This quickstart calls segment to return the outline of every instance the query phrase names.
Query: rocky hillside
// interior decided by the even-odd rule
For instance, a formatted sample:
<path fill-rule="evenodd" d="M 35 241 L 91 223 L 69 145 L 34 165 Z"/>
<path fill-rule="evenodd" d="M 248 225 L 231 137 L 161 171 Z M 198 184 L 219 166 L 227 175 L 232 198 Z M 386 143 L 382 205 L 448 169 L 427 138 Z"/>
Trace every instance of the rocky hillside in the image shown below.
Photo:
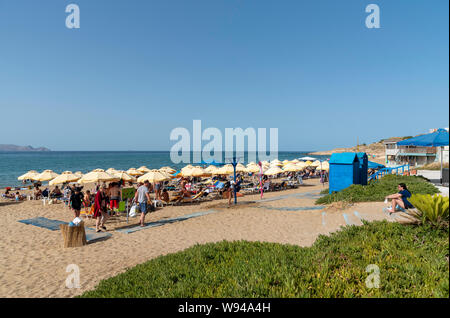
<path fill-rule="evenodd" d="M 14 152 L 35 152 L 50 151 L 50 149 L 44 147 L 34 148 L 31 146 L 20 146 L 8 144 L 0 144 L 0 152 L 5 152 L 9 151 Z"/>

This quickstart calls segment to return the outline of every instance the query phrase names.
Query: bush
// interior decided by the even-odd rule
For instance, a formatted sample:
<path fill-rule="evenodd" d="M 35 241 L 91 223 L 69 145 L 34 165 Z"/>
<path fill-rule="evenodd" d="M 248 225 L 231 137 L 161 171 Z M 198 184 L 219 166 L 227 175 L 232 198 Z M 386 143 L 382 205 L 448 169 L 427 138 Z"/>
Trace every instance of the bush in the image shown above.
<path fill-rule="evenodd" d="M 415 207 L 419 211 L 413 215 L 420 224 L 429 224 L 436 227 L 448 226 L 449 220 L 449 198 L 441 195 L 428 195 L 414 194 L 409 200 Z"/>
<path fill-rule="evenodd" d="M 387 195 L 398 192 L 397 187 L 399 183 L 405 183 L 412 194 L 434 194 L 439 192 L 438 189 L 421 177 L 413 176 L 385 175 L 382 179 L 371 181 L 367 186 L 357 185 L 353 185 L 336 193 L 329 194 L 317 200 L 315 204 L 328 204 L 339 201 L 356 202 L 362 202 L 383 201 Z"/>
<path fill-rule="evenodd" d="M 94 290 L 84 293 L 81 297 L 233 297 L 256 298 L 279 297 L 449 297 L 449 267 L 448 258 L 449 244 L 448 229 L 426 229 L 425 227 L 407 226 L 392 222 L 383 221 L 348 227 L 329 236 L 320 236 L 312 246 L 305 248 L 297 246 L 272 243 L 237 241 L 198 245 L 180 252 L 159 257 L 137 266 L 115 277 L 102 281 Z M 368 288 L 365 282 L 369 274 L 366 269 L 369 264 L 376 264 L 380 270 L 380 288 Z"/>

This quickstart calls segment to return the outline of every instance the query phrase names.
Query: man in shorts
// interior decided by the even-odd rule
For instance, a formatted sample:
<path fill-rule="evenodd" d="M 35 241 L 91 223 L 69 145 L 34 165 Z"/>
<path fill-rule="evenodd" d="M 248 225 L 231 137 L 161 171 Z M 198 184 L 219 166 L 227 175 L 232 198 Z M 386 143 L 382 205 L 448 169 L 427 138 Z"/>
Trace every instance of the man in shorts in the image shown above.
<path fill-rule="evenodd" d="M 151 200 L 149 194 L 149 189 L 150 185 L 149 181 L 146 180 L 143 185 L 140 186 L 137 190 L 135 196 L 135 202 L 139 203 L 139 208 L 141 212 L 140 222 L 140 226 L 145 226 L 144 222 L 147 211 L 148 201 L 151 205 Z"/>

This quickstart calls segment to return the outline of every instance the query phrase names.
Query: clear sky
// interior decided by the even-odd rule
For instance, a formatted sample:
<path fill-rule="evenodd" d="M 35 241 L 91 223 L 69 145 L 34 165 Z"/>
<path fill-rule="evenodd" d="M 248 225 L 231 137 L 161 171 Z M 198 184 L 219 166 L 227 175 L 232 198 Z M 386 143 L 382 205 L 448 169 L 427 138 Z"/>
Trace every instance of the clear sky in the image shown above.
<path fill-rule="evenodd" d="M 279 150 L 321 150 L 354 145 L 358 135 L 360 143 L 377 141 L 382 138 L 419 134 L 431 128 L 448 127 L 449 105 L 449 9 L 447 0 L 368 0 L 308 0 L 160 0 L 156 1 L 126 0 L 44 0 L 0 0 L 0 143 L 49 147 L 53 150 L 169 150 L 173 143 L 169 139 L 170 131 L 177 126 L 192 129 L 192 119 L 201 119 L 204 127 L 231 128 L 240 127 L 279 128 Z M 79 5 L 81 13 L 81 29 L 71 29 L 65 27 L 66 7 L 70 2 Z M 371 3 L 379 4 L 381 12 L 381 29 L 367 29 L 365 7 Z"/>

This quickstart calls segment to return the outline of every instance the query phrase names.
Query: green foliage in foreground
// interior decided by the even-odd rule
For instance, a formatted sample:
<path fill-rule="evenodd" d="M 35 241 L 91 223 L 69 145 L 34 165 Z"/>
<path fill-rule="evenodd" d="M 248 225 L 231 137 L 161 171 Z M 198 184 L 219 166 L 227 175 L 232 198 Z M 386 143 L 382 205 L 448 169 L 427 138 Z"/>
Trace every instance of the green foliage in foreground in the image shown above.
<path fill-rule="evenodd" d="M 448 226 L 449 222 L 449 198 L 441 195 L 427 195 L 415 194 L 410 198 L 410 202 L 417 208 L 418 212 L 414 216 L 420 224 L 429 224 L 436 227 Z"/>
<path fill-rule="evenodd" d="M 350 202 L 362 202 L 383 201 L 386 196 L 398 192 L 397 187 L 399 183 L 405 183 L 412 194 L 434 194 L 439 192 L 437 188 L 423 178 L 422 177 L 410 176 L 387 175 L 379 180 L 373 180 L 367 186 L 357 185 L 352 185 L 349 187 L 338 192 L 326 195 L 316 201 L 316 204 L 329 204 L 333 202 L 343 201 Z"/>
<path fill-rule="evenodd" d="M 238 241 L 201 245 L 197 245 L 184 251 L 160 257 L 139 265 L 117 276 L 100 282 L 96 289 L 85 293 L 80 297 L 283 297 L 449 297 L 449 235 L 448 230 L 431 229 L 426 227 L 409 226 L 383 221 L 348 227 L 329 236 L 320 236 L 313 246 L 305 248 L 297 246 L 269 243 Z M 366 267 L 371 264 L 376 264 L 380 271 L 380 288 L 367 288 L 365 281 L 371 273 L 366 272 Z"/>

